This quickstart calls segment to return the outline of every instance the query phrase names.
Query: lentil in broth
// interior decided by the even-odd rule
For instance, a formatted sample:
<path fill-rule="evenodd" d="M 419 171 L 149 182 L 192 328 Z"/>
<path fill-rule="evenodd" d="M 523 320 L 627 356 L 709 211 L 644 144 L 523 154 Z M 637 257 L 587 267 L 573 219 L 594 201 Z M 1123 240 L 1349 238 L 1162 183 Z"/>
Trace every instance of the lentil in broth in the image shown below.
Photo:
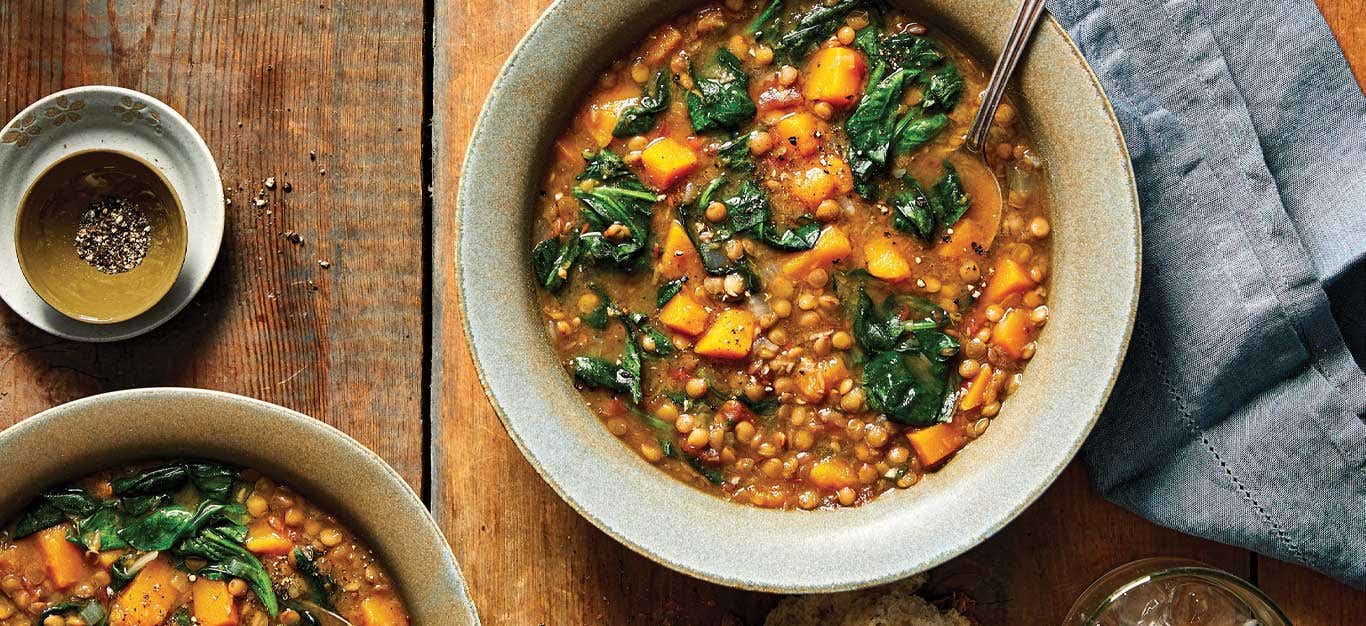
<path fill-rule="evenodd" d="M 892 488 L 909 488 L 986 430 L 1036 349 L 1035 338 L 1050 314 L 1046 302 L 1051 240 L 1042 164 L 1013 105 L 1002 104 L 987 141 L 988 166 L 959 150 L 987 80 L 980 66 L 950 41 L 899 11 L 863 0 L 763 2 L 727 0 L 666 21 L 602 73 L 570 127 L 558 138 L 542 190 L 533 262 L 549 334 L 594 415 L 640 456 L 685 482 L 728 499 L 764 507 L 805 509 L 859 505 Z"/>

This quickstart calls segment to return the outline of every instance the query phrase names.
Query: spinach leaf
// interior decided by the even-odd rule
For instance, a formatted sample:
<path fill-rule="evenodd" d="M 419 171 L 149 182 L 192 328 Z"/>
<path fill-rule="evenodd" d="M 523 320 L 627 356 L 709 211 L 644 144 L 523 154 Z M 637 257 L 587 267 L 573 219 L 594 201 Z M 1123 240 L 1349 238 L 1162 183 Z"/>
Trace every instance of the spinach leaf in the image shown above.
<path fill-rule="evenodd" d="M 774 222 L 770 203 L 763 189 L 750 180 L 745 180 L 734 195 L 723 201 L 727 208 L 727 228 L 714 230 L 714 241 L 722 242 L 733 237 L 747 234 L 772 247 L 785 251 L 803 251 L 813 247 L 821 229 L 820 223 L 810 222 L 780 232 Z"/>
<path fill-rule="evenodd" d="M 57 616 L 61 617 L 74 614 L 74 617 L 79 617 L 82 623 L 92 626 L 98 626 L 102 624 L 107 624 L 106 618 L 107 616 L 103 606 L 97 600 L 89 600 L 84 602 L 72 600 L 51 605 L 39 613 L 34 623 L 39 625 L 44 624 L 48 617 Z"/>
<path fill-rule="evenodd" d="M 758 110 L 748 94 L 748 79 L 737 57 L 724 47 L 717 52 L 715 67 L 710 77 L 700 78 L 693 74 L 695 89 L 687 94 L 686 101 L 693 128 L 698 132 L 717 130 L 736 130 L 755 116 Z"/>
<path fill-rule="evenodd" d="M 658 288 L 656 296 L 656 305 L 657 309 L 662 308 L 674 297 L 680 293 L 688 280 L 689 279 L 685 276 L 665 283 Z"/>
<path fill-rule="evenodd" d="M 605 290 L 596 285 L 590 285 L 590 289 L 594 291 L 599 297 L 598 304 L 593 310 L 588 313 L 583 315 L 581 319 L 586 324 L 595 329 L 600 331 L 606 329 L 609 322 L 609 311 L 611 307 L 611 301 Z"/>
<path fill-rule="evenodd" d="M 895 113 L 909 78 L 908 72 L 904 69 L 899 69 L 884 78 L 862 98 L 844 125 L 849 143 L 847 161 L 855 180 L 856 191 L 863 197 L 871 200 L 877 194 L 873 179 L 886 170 L 891 159 L 896 123 Z"/>
<path fill-rule="evenodd" d="M 642 96 L 638 105 L 627 108 L 622 112 L 618 121 L 612 132 L 613 136 L 620 138 L 630 137 L 647 133 L 655 127 L 659 115 L 668 109 L 670 101 L 670 80 L 667 72 L 658 72 L 655 77 L 651 92 Z"/>
<path fill-rule="evenodd" d="M 638 355 L 631 364 L 623 357 L 621 365 L 599 357 L 585 356 L 577 356 L 570 360 L 571 372 L 578 381 L 584 385 L 630 396 L 634 402 L 638 403 L 642 397 L 640 365 Z M 632 343 L 627 341 L 627 353 L 633 352 Z"/>
<path fill-rule="evenodd" d="M 958 341 L 940 330 L 948 321 L 948 315 L 937 305 L 916 297 L 889 297 L 878 307 L 861 288 L 853 322 L 854 334 L 861 348 L 872 355 L 863 367 L 862 381 L 867 394 L 869 407 L 899 423 L 924 426 L 951 417 L 954 406 L 945 398 L 955 395 L 949 392 L 956 386 L 956 376 L 946 362 L 959 350 Z"/>
<path fill-rule="evenodd" d="M 311 548 L 307 549 L 295 548 L 293 553 L 296 569 L 301 573 L 312 589 L 316 603 L 323 608 L 330 611 L 335 611 L 335 606 L 332 600 L 333 595 L 339 590 L 339 586 L 334 579 L 320 571 L 316 562 L 316 556 Z"/>
<path fill-rule="evenodd" d="M 732 172 L 740 174 L 752 174 L 757 168 L 750 150 L 748 140 L 748 134 L 738 133 L 720 146 L 717 154 L 718 160 L 722 166 Z"/>
<path fill-rule="evenodd" d="M 955 224 L 966 212 L 970 206 L 971 199 L 963 188 L 961 180 L 955 168 L 946 160 L 943 165 L 945 172 L 932 188 L 933 200 L 936 208 L 937 218 L 941 228 L 948 228 Z"/>
<path fill-rule="evenodd" d="M 180 608 L 171 618 L 172 623 L 176 626 L 194 626 L 195 622 L 192 618 L 188 609 L 184 608 Z"/>
<path fill-rule="evenodd" d="M 189 469 L 184 464 L 172 464 L 151 469 L 141 473 L 112 480 L 113 494 L 120 496 L 136 496 L 159 495 L 172 493 L 183 487 L 190 478 Z"/>
<path fill-rule="evenodd" d="M 898 33 L 882 39 L 876 49 L 876 60 L 886 63 L 893 69 L 906 69 L 913 79 L 918 78 L 923 72 L 947 59 L 936 47 L 930 38 L 907 33 Z"/>
<path fill-rule="evenodd" d="M 270 577 L 260 562 L 241 543 L 244 529 L 224 528 L 207 528 L 181 543 L 176 550 L 179 555 L 200 557 L 209 563 L 198 571 L 198 575 L 214 580 L 229 580 L 234 577 L 245 580 L 271 616 L 279 615 L 279 601 L 273 589 Z"/>
<path fill-rule="evenodd" d="M 588 157 L 588 165 L 577 179 L 599 181 L 597 185 L 575 187 L 573 193 L 582 206 L 580 216 L 592 231 L 580 235 L 578 256 L 600 263 L 610 264 L 627 271 L 634 271 L 643 267 L 650 236 L 649 226 L 654 204 L 660 197 L 646 188 L 617 155 L 606 149 Z M 547 247 L 538 257 L 533 250 L 533 262 L 538 268 L 537 275 L 548 287 L 553 281 L 545 271 L 550 266 L 546 262 L 552 249 Z M 616 224 L 628 229 L 628 234 L 613 241 L 605 235 Z M 562 261 L 554 265 L 557 269 L 573 263 L 572 259 L 565 261 L 565 246 L 561 246 L 556 258 Z"/>
<path fill-rule="evenodd" d="M 752 36 L 756 41 L 760 41 L 768 35 L 770 25 L 775 25 L 783 10 L 783 0 L 772 0 L 746 28 L 746 32 Z"/>
<path fill-rule="evenodd" d="M 133 517 L 140 517 L 159 507 L 166 502 L 169 496 L 165 494 L 155 494 L 157 495 L 137 496 L 126 496 L 118 500 L 118 506 L 125 515 Z"/>
<path fill-rule="evenodd" d="M 830 37 L 843 23 L 847 15 L 856 9 L 863 8 L 872 4 L 866 0 L 841 0 L 831 5 L 818 4 L 799 17 L 791 29 L 782 35 L 773 47 L 776 54 L 795 62 L 802 60 L 811 49 Z"/>
<path fill-rule="evenodd" d="M 636 344 L 650 356 L 663 357 L 672 355 L 676 349 L 668 337 L 653 327 L 646 315 L 624 311 L 619 311 L 619 318 L 626 330 L 628 341 Z M 644 337 L 649 337 L 651 346 L 648 350 L 641 344 Z"/>
<path fill-rule="evenodd" d="M 932 241 L 936 232 L 937 211 L 933 203 L 920 186 L 913 178 L 906 176 L 903 180 L 903 186 L 892 198 L 891 204 L 893 209 L 893 225 L 899 231 L 914 235 L 927 243 Z"/>
<path fill-rule="evenodd" d="M 928 426 L 940 419 L 947 383 L 948 365 L 934 361 L 919 353 L 882 352 L 878 354 L 864 365 L 863 384 L 867 391 L 868 407 L 885 414 L 893 421 L 907 425 Z"/>
<path fill-rule="evenodd" d="M 698 253 L 705 272 L 714 276 L 723 276 L 733 273 L 740 273 L 745 279 L 746 288 L 751 291 L 758 291 L 761 285 L 760 278 L 746 257 L 734 262 L 724 253 L 723 244 L 733 233 L 729 225 L 718 232 L 713 232 L 711 239 L 703 240 L 698 234 L 701 210 L 710 203 L 716 192 L 725 181 L 725 177 L 718 177 L 711 182 L 699 196 L 696 202 L 680 205 L 679 210 L 684 229 Z"/>
<path fill-rule="evenodd" d="M 923 85 L 924 92 L 921 107 L 927 111 L 951 111 L 957 104 L 964 89 L 964 82 L 955 65 L 949 62 L 942 69 L 931 75 Z"/>
<path fill-rule="evenodd" d="M 118 532 L 123 526 L 123 518 L 114 502 L 110 502 L 95 511 L 88 516 L 78 519 L 68 534 L 68 540 L 96 552 L 127 547 L 127 542 L 118 536 Z"/>
<path fill-rule="evenodd" d="M 156 551 L 169 550 L 184 536 L 191 530 L 195 512 L 176 504 L 155 511 L 143 518 L 119 530 L 117 536 L 131 546 L 142 551 Z"/>
<path fill-rule="evenodd" d="M 690 454 L 682 454 L 684 460 L 691 468 L 710 482 L 715 485 L 721 485 L 724 481 L 724 474 L 722 470 L 703 465 L 698 458 Z"/>
<path fill-rule="evenodd" d="M 16 521 L 13 533 L 14 540 L 22 538 L 57 525 L 69 519 L 73 520 L 93 513 L 101 507 L 100 501 L 80 487 L 66 487 L 51 490 L 40 495 L 30 507 Z"/>
<path fill-rule="evenodd" d="M 580 252 L 580 239 L 574 232 L 563 242 L 554 238 L 549 238 L 538 243 L 532 250 L 533 271 L 539 285 L 553 293 L 558 292 L 566 282 L 573 265 L 578 259 Z"/>
<path fill-rule="evenodd" d="M 239 476 L 239 472 L 231 467 L 206 461 L 190 461 L 187 465 L 191 481 L 203 498 L 225 504 L 230 498 L 232 489 Z"/>
<path fill-rule="evenodd" d="M 907 114 L 898 125 L 895 134 L 895 150 L 897 154 L 906 154 L 928 143 L 942 131 L 948 125 L 948 119 L 946 115 L 940 113 L 932 115 L 919 115 Z"/>

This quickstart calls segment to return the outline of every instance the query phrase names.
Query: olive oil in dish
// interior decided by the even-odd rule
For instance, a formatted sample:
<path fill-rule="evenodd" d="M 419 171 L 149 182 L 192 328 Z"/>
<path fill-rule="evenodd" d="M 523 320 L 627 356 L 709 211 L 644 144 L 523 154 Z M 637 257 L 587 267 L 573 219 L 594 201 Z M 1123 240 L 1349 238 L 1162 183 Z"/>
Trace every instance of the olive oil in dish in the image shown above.
<path fill-rule="evenodd" d="M 170 290 L 180 272 L 186 254 L 186 223 L 182 207 L 174 190 L 154 167 L 131 155 L 110 151 L 78 152 L 52 165 L 40 175 L 21 201 L 16 227 L 16 243 L 21 269 L 35 292 L 57 311 L 79 321 L 104 324 L 128 320 L 150 309 Z"/>

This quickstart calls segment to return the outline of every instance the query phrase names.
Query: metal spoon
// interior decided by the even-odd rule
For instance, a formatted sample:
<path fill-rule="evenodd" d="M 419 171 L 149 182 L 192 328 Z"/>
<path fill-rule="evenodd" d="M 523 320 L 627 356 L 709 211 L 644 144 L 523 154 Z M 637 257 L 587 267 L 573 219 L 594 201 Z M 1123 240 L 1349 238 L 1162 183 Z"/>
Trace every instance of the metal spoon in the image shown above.
<path fill-rule="evenodd" d="M 971 153 L 981 155 L 988 131 L 1004 94 L 1005 87 L 1010 79 L 1042 13 L 1045 0 L 1024 0 L 1015 17 L 1009 34 L 994 68 L 980 107 L 969 130 L 964 146 Z"/>

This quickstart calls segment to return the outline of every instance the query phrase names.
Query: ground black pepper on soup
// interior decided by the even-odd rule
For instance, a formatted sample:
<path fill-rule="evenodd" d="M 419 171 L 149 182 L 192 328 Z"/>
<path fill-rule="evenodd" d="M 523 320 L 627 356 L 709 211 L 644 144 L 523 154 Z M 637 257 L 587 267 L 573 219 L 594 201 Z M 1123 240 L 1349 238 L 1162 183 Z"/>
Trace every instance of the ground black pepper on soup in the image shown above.
<path fill-rule="evenodd" d="M 952 42 L 898 9 L 866 0 L 752 2 L 729 0 L 665 21 L 601 74 L 567 130 L 556 141 L 540 197 L 533 268 L 550 339 L 589 406 L 609 431 L 645 458 L 681 480 L 726 498 L 763 507 L 804 509 L 858 505 L 894 488 L 909 488 L 985 432 L 1036 350 L 1036 336 L 1046 322 L 1050 242 L 1043 165 L 1014 106 L 1003 103 L 985 146 L 989 165 L 959 150 L 986 81 L 982 69 Z"/>
<path fill-rule="evenodd" d="M 388 573 L 367 546 L 333 517 L 292 490 L 255 471 L 207 461 L 183 460 L 105 471 L 43 493 L 0 532 L 0 626 L 183 626 L 282 626 L 330 624 L 327 613 L 338 614 L 357 626 L 407 626 L 410 617 Z"/>

